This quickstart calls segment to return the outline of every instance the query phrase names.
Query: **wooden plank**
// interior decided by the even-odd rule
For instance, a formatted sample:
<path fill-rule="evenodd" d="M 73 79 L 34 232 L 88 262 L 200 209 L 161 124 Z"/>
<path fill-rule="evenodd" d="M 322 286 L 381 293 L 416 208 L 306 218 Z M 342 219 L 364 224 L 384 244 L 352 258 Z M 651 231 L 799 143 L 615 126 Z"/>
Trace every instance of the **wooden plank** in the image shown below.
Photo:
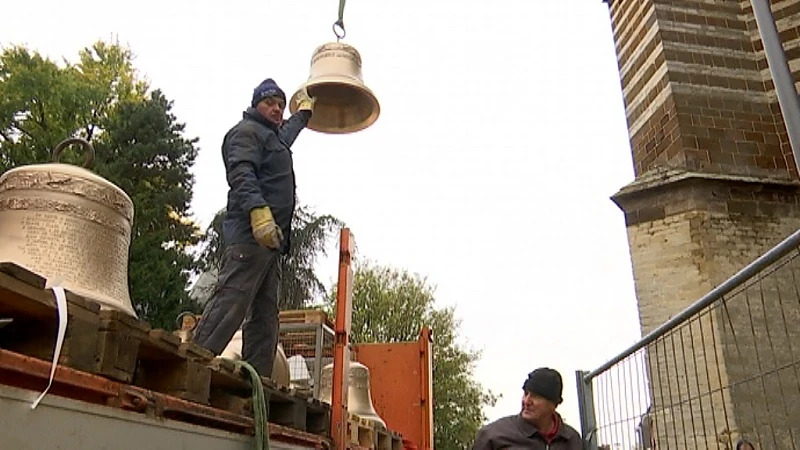
<path fill-rule="evenodd" d="M 213 358 L 212 353 L 192 343 L 182 343 L 178 337 L 168 331 L 159 329 L 152 330 L 147 322 L 136 319 L 118 311 L 101 311 L 101 331 L 98 336 L 98 351 L 95 372 L 113 379 L 202 404 L 210 404 L 211 371 L 209 364 Z"/>
<path fill-rule="evenodd" d="M 46 284 L 45 278 L 13 262 L 3 261 L 0 264 L 0 272 L 8 275 L 15 279 L 19 280 L 28 285 L 40 289 L 44 289 Z"/>
<path fill-rule="evenodd" d="M 45 282 L 43 278 L 13 263 L 3 262 L 0 265 L 0 295 L 3 299 L 0 303 L 0 312 L 5 313 L 11 311 L 42 319 L 56 318 L 57 305 L 52 291 L 44 289 Z M 69 309 L 73 310 L 74 316 L 92 320 L 98 313 L 101 307 L 97 303 L 86 299 L 68 290 L 65 291 Z"/>
<path fill-rule="evenodd" d="M 100 328 L 97 338 L 97 348 L 96 365 L 93 372 L 109 378 L 131 384 L 135 373 L 142 340 L 149 334 L 150 326 L 146 322 L 136 319 L 118 311 L 106 310 L 100 312 Z"/>
<path fill-rule="evenodd" d="M 382 428 L 384 429 L 376 429 L 376 437 L 375 450 L 403 450 L 403 440 L 401 435 L 395 432 Z"/>
<path fill-rule="evenodd" d="M 13 263 L 3 262 L 0 266 L 0 319 L 6 319 L 5 326 L 0 329 L 0 347 L 26 355 L 46 360 L 52 360 L 58 329 L 58 312 L 53 291 L 44 289 L 45 283 L 43 278 Z M 99 327 L 99 305 L 66 290 L 67 306 L 67 329 L 58 364 L 81 370 L 89 370 L 94 366 L 95 350 L 95 336 Z"/>
<path fill-rule="evenodd" d="M 107 315 L 106 330 L 115 330 L 117 336 L 131 343 L 124 353 L 116 353 L 116 359 L 98 362 L 107 367 L 109 362 L 119 363 L 120 359 L 124 358 L 126 362 L 123 381 L 148 389 L 164 393 L 205 405 L 210 404 L 211 370 L 208 365 L 214 357 L 211 353 L 191 343 L 182 343 L 178 337 L 164 330 L 152 330 L 146 322 L 136 320 L 114 312 Z M 102 371 L 103 375 L 109 375 L 109 371 Z M 131 358 L 129 354 L 135 354 L 135 358 Z"/>
<path fill-rule="evenodd" d="M 286 310 L 279 312 L 279 322 L 288 324 L 291 323 L 319 324 L 325 324 L 332 328 L 333 328 L 333 322 L 323 310 Z"/>
<path fill-rule="evenodd" d="M 354 414 L 349 414 L 348 417 L 347 423 L 349 443 L 357 445 L 374 450 L 377 437 L 374 423 L 358 416 Z"/>
<path fill-rule="evenodd" d="M 259 380 L 263 386 L 268 403 L 269 415 L 269 422 L 295 429 L 321 435 L 328 435 L 330 428 L 330 406 L 313 398 L 307 393 L 278 385 L 269 378 L 263 377 Z M 249 375 L 234 365 L 232 361 L 217 357 L 210 365 L 212 369 L 211 396 L 211 404 L 216 407 L 237 411 L 241 414 L 252 416 L 252 393 Z"/>
<path fill-rule="evenodd" d="M 305 431 L 306 425 L 307 403 L 305 399 L 293 394 L 290 389 L 276 384 L 275 382 L 268 378 L 262 377 L 261 380 L 269 402 L 269 422 L 278 424 Z"/>
<path fill-rule="evenodd" d="M 306 423 L 306 431 L 316 434 L 325 435 L 330 435 L 331 417 L 331 409 L 329 405 L 313 398 L 309 398 L 308 401 Z"/>
<path fill-rule="evenodd" d="M 323 310 L 285 310 L 279 312 L 279 323 L 294 324 L 325 324 L 332 328 L 334 323 Z M 180 322 L 179 329 L 184 330 L 193 330 L 201 318 L 202 314 L 194 314 L 188 313 L 180 316 Z"/>

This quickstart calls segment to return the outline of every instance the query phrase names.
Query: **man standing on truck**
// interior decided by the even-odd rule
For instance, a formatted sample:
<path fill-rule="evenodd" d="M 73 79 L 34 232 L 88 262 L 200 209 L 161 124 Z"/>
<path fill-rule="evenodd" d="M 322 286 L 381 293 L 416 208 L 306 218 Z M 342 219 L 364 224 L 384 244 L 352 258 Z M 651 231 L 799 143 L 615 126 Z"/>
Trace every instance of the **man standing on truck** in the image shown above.
<path fill-rule="evenodd" d="M 521 413 L 502 418 L 485 426 L 478 431 L 472 450 L 489 450 L 511 448 L 522 448 L 534 450 L 584 450 L 583 442 L 579 433 L 573 428 L 565 423 L 556 411 L 557 406 L 562 403 L 562 393 L 563 385 L 561 375 L 555 370 L 548 368 L 538 368 L 529 374 L 523 385 Z"/>
<path fill-rule="evenodd" d="M 271 376 L 278 340 L 278 300 L 280 280 L 279 257 L 289 252 L 292 219 L 294 214 L 296 189 L 291 146 L 311 117 L 315 100 L 304 89 L 299 97 L 297 112 L 284 122 L 286 95 L 273 79 L 267 78 L 254 89 L 250 106 L 243 114 L 243 118 L 226 133 L 222 145 L 222 155 L 229 187 L 226 215 L 223 224 L 224 249 L 218 281 L 194 333 L 193 341 L 219 356 L 237 330 L 242 327 L 242 358 L 253 366 L 261 376 Z"/>

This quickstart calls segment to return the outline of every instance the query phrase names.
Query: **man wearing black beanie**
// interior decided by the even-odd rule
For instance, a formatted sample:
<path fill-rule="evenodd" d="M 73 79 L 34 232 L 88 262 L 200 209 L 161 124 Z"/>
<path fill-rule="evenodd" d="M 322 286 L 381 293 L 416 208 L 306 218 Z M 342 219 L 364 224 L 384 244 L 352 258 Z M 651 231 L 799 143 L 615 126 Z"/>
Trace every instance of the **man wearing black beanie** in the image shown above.
<path fill-rule="evenodd" d="M 222 257 L 218 282 L 193 335 L 193 341 L 219 356 L 241 325 L 242 329 L 242 358 L 253 366 L 261 376 L 271 376 L 278 340 L 279 322 L 277 305 L 280 281 L 279 256 L 289 252 L 291 227 L 295 206 L 295 177 L 291 147 L 311 117 L 315 100 L 304 91 L 298 95 L 298 111 L 285 121 L 283 117 L 287 101 L 285 93 L 270 77 L 254 88 L 250 103 L 239 122 L 228 131 L 223 140 L 222 153 L 229 189 L 222 236 L 225 247 Z"/>
<path fill-rule="evenodd" d="M 583 441 L 579 433 L 572 427 L 567 425 L 556 411 L 557 406 L 562 403 L 562 378 L 558 372 L 549 368 L 539 368 L 530 373 L 523 385 L 521 413 L 502 418 L 485 426 L 478 431 L 472 450 L 516 449 L 545 450 L 584 450 Z"/>

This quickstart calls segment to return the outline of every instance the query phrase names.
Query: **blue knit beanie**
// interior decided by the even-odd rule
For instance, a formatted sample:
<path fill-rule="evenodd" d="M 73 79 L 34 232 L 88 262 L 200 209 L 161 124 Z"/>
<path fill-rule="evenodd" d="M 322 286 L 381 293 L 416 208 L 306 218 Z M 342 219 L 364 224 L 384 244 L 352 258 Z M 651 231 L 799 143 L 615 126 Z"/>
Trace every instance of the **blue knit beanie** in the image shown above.
<path fill-rule="evenodd" d="M 251 104 L 254 108 L 262 99 L 269 97 L 277 96 L 281 98 L 286 102 L 286 98 L 285 94 L 272 78 L 268 78 L 263 81 L 254 89 Z"/>

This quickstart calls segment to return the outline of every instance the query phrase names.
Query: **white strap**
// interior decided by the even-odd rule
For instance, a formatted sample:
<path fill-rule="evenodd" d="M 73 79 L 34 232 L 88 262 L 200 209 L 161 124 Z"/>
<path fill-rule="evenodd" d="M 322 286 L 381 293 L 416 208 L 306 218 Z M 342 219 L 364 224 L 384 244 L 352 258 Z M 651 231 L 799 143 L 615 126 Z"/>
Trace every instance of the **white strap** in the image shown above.
<path fill-rule="evenodd" d="M 31 405 L 31 409 L 35 409 L 47 393 L 51 387 L 60 355 L 67 327 L 67 320 L 68 316 L 67 305 L 65 290 L 60 286 L 61 280 L 59 277 L 54 280 L 47 279 L 45 289 L 52 289 L 55 297 L 59 322 L 57 337 L 51 368 L 49 380 L 47 387 Z"/>

